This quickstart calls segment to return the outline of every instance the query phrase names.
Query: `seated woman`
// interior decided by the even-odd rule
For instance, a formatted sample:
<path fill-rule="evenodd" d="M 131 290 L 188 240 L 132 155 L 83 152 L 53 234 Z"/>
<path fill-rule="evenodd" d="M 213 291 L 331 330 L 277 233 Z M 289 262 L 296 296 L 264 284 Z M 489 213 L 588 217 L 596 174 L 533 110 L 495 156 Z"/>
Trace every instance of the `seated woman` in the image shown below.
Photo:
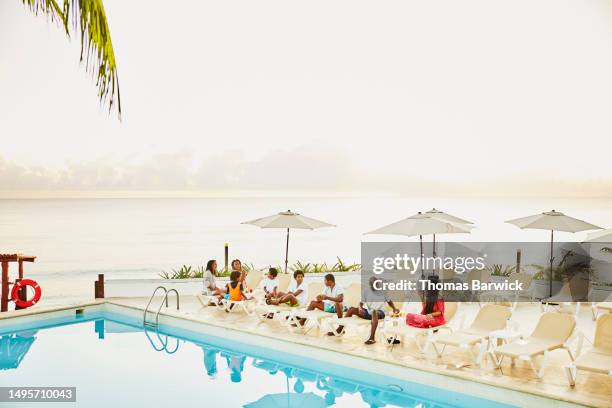
<path fill-rule="evenodd" d="M 216 284 L 216 278 L 218 275 L 217 268 L 217 264 L 216 260 L 209 260 L 207 263 L 206 270 L 203 277 L 204 288 L 203 293 L 205 295 L 209 295 L 216 296 L 225 294 L 225 290 L 222 288 L 218 288 Z"/>
<path fill-rule="evenodd" d="M 439 291 L 434 289 L 432 290 L 426 290 L 422 296 L 422 310 L 420 314 L 409 313 L 406 317 L 406 324 L 413 327 L 422 328 L 436 327 L 445 324 L 444 313 L 444 300 L 439 297 Z M 429 281 L 433 283 L 438 283 L 439 280 L 437 276 L 429 276 Z"/>

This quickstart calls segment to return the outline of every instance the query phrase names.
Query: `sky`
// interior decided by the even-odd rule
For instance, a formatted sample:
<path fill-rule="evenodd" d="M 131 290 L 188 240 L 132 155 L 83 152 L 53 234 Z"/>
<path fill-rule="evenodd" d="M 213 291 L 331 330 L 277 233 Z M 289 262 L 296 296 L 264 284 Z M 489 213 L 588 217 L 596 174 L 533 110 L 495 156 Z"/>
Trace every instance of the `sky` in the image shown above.
<path fill-rule="evenodd" d="M 107 190 L 271 191 L 376 192 L 410 194 L 612 196 L 612 140 L 612 49 L 611 9 L 609 1 L 581 0 L 541 0 L 387 1 L 200 1 L 104 0 L 118 64 L 123 110 L 123 122 L 98 104 L 94 81 L 79 62 L 79 38 L 67 39 L 61 28 L 41 16 L 36 17 L 17 0 L 3 0 L 0 9 L 0 196 L 22 191 Z"/>

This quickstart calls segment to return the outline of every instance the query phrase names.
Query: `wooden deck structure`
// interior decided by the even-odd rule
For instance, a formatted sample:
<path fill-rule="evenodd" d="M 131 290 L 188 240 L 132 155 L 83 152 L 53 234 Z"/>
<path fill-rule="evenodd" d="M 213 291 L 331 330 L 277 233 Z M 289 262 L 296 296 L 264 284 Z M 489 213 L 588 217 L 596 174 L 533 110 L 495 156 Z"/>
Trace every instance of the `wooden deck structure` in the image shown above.
<path fill-rule="evenodd" d="M 1 289 L 0 312 L 4 312 L 8 311 L 9 293 L 9 284 L 13 282 L 9 282 L 9 265 L 11 262 L 18 263 L 18 279 L 23 279 L 24 274 L 23 267 L 23 262 L 34 262 L 37 257 L 21 254 L 0 254 L 0 262 L 2 270 L 1 281 Z"/>

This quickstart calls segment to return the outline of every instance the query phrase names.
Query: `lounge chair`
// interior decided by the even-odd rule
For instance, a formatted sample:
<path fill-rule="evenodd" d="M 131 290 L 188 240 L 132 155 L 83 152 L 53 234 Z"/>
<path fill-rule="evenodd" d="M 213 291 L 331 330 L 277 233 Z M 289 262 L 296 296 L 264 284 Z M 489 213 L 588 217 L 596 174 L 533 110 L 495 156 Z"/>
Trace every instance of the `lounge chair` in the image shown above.
<path fill-rule="evenodd" d="M 221 301 L 217 296 L 205 294 L 197 294 L 196 297 L 199 302 L 202 306 L 202 307 L 217 306 L 221 307 L 223 305 Z"/>
<path fill-rule="evenodd" d="M 197 299 L 203 307 L 213 306 L 217 306 L 223 308 L 226 306 L 223 300 L 214 295 L 210 295 L 202 293 L 195 295 Z M 256 270 L 251 270 L 247 276 L 245 284 L 247 288 L 254 290 L 256 289 L 262 280 L 263 276 L 263 272 Z"/>
<path fill-rule="evenodd" d="M 329 325 L 332 333 L 336 336 L 343 336 L 347 334 L 347 329 L 353 329 L 356 334 L 360 334 L 361 328 L 366 330 L 368 339 L 370 335 L 371 320 L 363 319 L 356 315 L 353 316 L 340 318 L 336 317 L 331 319 L 327 322 Z M 356 299 L 346 296 L 348 307 L 356 307 L 361 301 L 361 291 L 358 292 L 359 297 Z M 386 302 L 384 306 L 387 315 L 390 315 L 393 311 Z M 401 310 L 403 306 L 403 302 L 394 302 L 394 305 Z M 383 319 L 379 319 L 379 323 L 378 327 L 379 329 L 383 327 L 385 323 Z M 336 330 L 341 326 L 343 326 L 343 330 L 339 332 Z"/>
<path fill-rule="evenodd" d="M 612 313 L 612 294 L 607 297 L 605 301 L 597 303 L 593 302 L 591 305 L 592 317 L 593 321 L 596 321 L 598 316 L 600 312 L 603 313 Z"/>
<path fill-rule="evenodd" d="M 481 293 L 480 298 L 481 302 L 493 302 L 511 307 L 513 311 L 515 310 L 521 297 L 533 299 L 532 281 L 533 281 L 532 276 L 524 273 L 513 273 L 508 276 L 508 282 L 517 282 L 522 285 L 523 289 L 510 292 L 511 291 L 489 291 Z"/>
<path fill-rule="evenodd" d="M 249 271 L 245 280 L 245 285 L 248 290 L 254 291 L 259 288 L 258 287 L 263 279 L 263 272 L 259 270 L 253 270 Z"/>
<path fill-rule="evenodd" d="M 283 292 L 283 293 L 287 292 L 289 286 L 291 282 L 292 275 L 287 273 L 288 274 L 282 273 L 284 274 L 279 274 L 277 278 L 279 281 L 278 288 L 278 292 Z"/>
<path fill-rule="evenodd" d="M 313 327 L 317 327 L 322 330 L 322 321 L 333 317 L 337 318 L 337 315 L 319 310 L 314 310 L 308 311 L 305 309 L 294 310 L 288 319 L 290 324 L 288 326 L 291 331 L 297 328 L 299 330 L 303 332 L 309 331 Z M 358 304 L 361 294 L 361 283 L 353 283 L 344 289 L 344 297 L 343 306 L 351 304 L 348 301 L 357 302 Z M 306 319 L 303 326 L 297 322 L 302 319 Z"/>
<path fill-rule="evenodd" d="M 567 313 L 572 313 L 577 319 L 580 308 L 580 301 L 586 300 L 588 296 L 589 280 L 575 275 L 570 281 L 565 283 L 557 294 L 549 298 L 541 299 L 541 310 L 545 312 L 550 310 L 551 306 L 556 306 L 555 308 L 558 312 Z"/>
<path fill-rule="evenodd" d="M 479 311 L 475 319 L 469 328 L 464 329 L 451 333 L 436 336 L 431 343 L 438 356 L 441 357 L 447 345 L 448 346 L 453 346 L 469 350 L 475 364 L 480 365 L 486 353 L 488 346 L 489 337 L 492 332 L 505 328 L 508 320 L 511 316 L 511 310 L 507 307 L 499 305 L 489 304 L 482 307 Z M 479 346 L 479 350 L 478 354 L 474 354 L 473 349 L 474 346 Z"/>
<path fill-rule="evenodd" d="M 371 321 L 354 316 L 347 318 L 338 318 L 337 315 L 333 315 L 327 322 L 331 332 L 335 336 L 343 336 L 346 332 L 347 327 L 355 328 L 357 331 L 361 327 L 367 326 L 370 327 Z M 361 301 L 361 284 L 352 284 L 345 290 L 343 304 L 346 308 L 357 307 Z M 339 332 L 338 331 L 339 326 L 343 326 L 343 330 Z"/>
<path fill-rule="evenodd" d="M 606 314 L 598 318 L 596 325 L 593 348 L 576 358 L 577 359 L 566 368 L 568 380 L 571 386 L 575 385 L 577 374 L 577 370 L 581 370 L 604 374 L 612 377 L 612 314 Z"/>
<path fill-rule="evenodd" d="M 221 305 L 225 310 L 226 312 L 243 311 L 248 315 L 252 315 L 254 313 L 254 309 L 257 303 L 255 296 L 255 292 L 263 279 L 263 272 L 259 270 L 252 270 L 249 271 L 245 280 L 244 285 L 247 291 L 253 293 L 253 298 L 237 301 L 226 299 L 221 299 Z"/>
<path fill-rule="evenodd" d="M 473 269 L 468 272 L 468 273 L 465 278 L 464 282 L 468 284 L 470 288 L 469 293 L 469 299 L 466 299 L 472 302 L 478 299 L 477 298 L 478 293 L 471 290 L 473 280 L 474 281 L 482 281 L 481 277 L 484 271 L 482 270 L 477 269 Z"/>
<path fill-rule="evenodd" d="M 222 299 L 221 302 L 223 307 L 226 312 L 233 312 L 243 310 L 248 316 L 253 315 L 257 300 L 253 298 L 237 301 L 226 299 Z"/>
<path fill-rule="evenodd" d="M 513 366 L 517 358 L 528 362 L 538 378 L 542 379 L 547 364 L 550 352 L 554 350 L 562 348 L 566 350 L 573 361 L 574 357 L 570 348 L 570 344 L 575 337 L 581 338 L 575 330 L 576 326 L 576 321 L 573 315 L 565 314 L 554 312 L 547 312 L 542 315 L 538 323 L 531 336 L 522 341 L 518 341 L 500 346 L 491 350 L 490 355 L 496 367 L 500 367 L 504 357 L 511 357 Z M 534 359 L 539 356 L 543 356 L 539 369 L 535 366 Z M 578 351 L 581 345 L 579 341 Z"/>
<path fill-rule="evenodd" d="M 263 272 L 259 270 L 250 270 L 244 282 L 247 291 L 252 292 L 254 297 L 250 299 L 238 301 L 234 301 L 226 299 L 221 299 L 221 306 L 228 312 L 243 310 L 247 315 L 251 315 L 254 313 L 254 309 L 257 303 L 256 296 L 256 291 L 258 287 L 263 279 Z"/>
<path fill-rule="evenodd" d="M 279 321 L 284 322 L 288 321 L 290 313 L 296 308 L 286 304 L 278 305 L 270 305 L 263 303 L 257 305 L 255 308 L 255 314 L 261 322 L 268 322 L 274 319 L 269 319 L 269 316 L 282 318 Z M 316 296 L 322 293 L 324 285 L 320 282 L 310 282 L 307 287 L 308 295 L 307 304 L 314 300 Z"/>
<path fill-rule="evenodd" d="M 427 351 L 433 340 L 434 333 L 441 331 L 453 332 L 451 325 L 457 317 L 458 302 L 445 302 L 444 311 L 445 324 L 440 326 L 428 328 L 419 328 L 406 325 L 404 321 L 396 321 L 397 325 L 392 325 L 394 321 L 386 321 L 381 331 L 381 336 L 386 344 L 390 346 L 394 345 L 396 340 L 401 339 L 403 345 L 407 337 L 414 338 L 419 351 L 424 354 Z"/>

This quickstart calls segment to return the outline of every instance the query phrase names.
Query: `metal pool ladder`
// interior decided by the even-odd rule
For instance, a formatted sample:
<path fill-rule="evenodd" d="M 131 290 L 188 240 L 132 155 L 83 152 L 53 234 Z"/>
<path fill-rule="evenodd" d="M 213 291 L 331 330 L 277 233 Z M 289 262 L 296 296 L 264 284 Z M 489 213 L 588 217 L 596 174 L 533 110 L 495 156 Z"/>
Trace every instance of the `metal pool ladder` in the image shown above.
<path fill-rule="evenodd" d="M 171 292 L 174 292 L 176 295 L 176 307 L 179 311 L 179 292 L 175 289 L 171 289 L 169 290 L 163 286 L 158 286 L 154 291 L 150 298 L 144 311 L 143 318 L 143 327 L 153 327 L 157 328 L 159 323 L 159 315 L 164 304 L 168 307 L 168 297 Z M 147 322 L 146 318 L 148 310 L 158 290 L 162 289 L 164 293 L 164 297 L 156 313 L 155 318 L 155 322 Z"/>

